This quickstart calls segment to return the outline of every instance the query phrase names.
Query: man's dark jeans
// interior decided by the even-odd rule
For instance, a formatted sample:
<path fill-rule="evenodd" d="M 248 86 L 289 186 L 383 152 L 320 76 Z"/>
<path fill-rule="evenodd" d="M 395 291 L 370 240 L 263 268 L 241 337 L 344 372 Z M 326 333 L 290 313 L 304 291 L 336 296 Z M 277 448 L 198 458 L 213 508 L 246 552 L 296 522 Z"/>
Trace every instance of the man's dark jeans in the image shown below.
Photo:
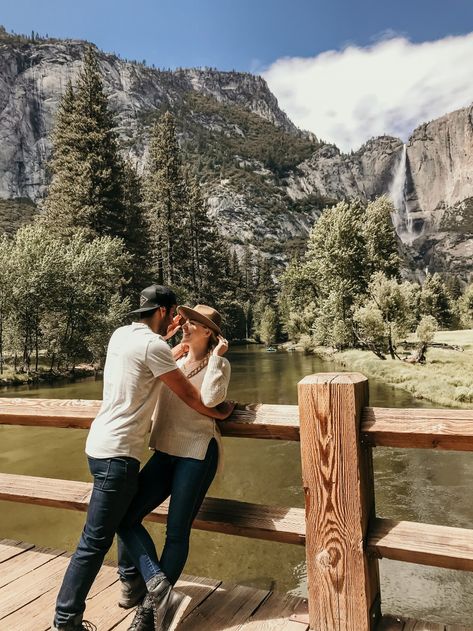
<path fill-rule="evenodd" d="M 133 458 L 121 457 L 106 459 L 89 458 L 89 467 L 94 479 L 93 490 L 91 496 L 85 525 L 77 549 L 72 557 L 64 578 L 56 603 L 55 626 L 65 626 L 69 623 L 80 623 L 85 606 L 85 600 L 95 578 L 112 543 L 118 527 L 138 487 L 139 461 Z"/>
<path fill-rule="evenodd" d="M 157 450 L 140 472 L 138 490 L 118 530 L 118 543 L 119 573 L 121 578 L 125 579 L 137 576 L 137 567 L 146 582 L 160 571 L 164 572 L 170 583 L 175 584 L 183 569 L 188 555 L 191 526 L 217 470 L 218 460 L 218 444 L 213 437 L 209 444 L 204 460 L 173 456 Z M 153 541 L 141 522 L 148 513 L 158 506 L 170 495 L 170 500 L 167 524 L 165 545 L 159 562 Z"/>

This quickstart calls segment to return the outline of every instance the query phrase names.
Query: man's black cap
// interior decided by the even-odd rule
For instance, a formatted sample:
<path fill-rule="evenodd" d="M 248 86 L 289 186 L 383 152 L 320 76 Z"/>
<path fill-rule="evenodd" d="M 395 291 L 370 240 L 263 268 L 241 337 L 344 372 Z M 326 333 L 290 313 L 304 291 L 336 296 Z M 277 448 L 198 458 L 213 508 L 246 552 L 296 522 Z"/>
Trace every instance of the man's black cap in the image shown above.
<path fill-rule="evenodd" d="M 143 290 L 140 294 L 140 308 L 130 312 L 129 315 L 142 313 L 154 310 L 160 307 L 172 307 L 173 305 L 177 305 L 177 298 L 173 291 L 164 286 L 153 284 Z"/>

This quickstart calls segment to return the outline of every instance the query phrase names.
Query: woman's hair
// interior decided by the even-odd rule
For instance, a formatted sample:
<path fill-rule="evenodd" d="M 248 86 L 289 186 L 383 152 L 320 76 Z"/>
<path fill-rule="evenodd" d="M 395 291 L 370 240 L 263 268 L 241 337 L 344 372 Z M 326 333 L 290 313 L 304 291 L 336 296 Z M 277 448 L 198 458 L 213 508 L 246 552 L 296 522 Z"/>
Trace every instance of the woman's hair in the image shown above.
<path fill-rule="evenodd" d="M 208 347 L 210 351 L 214 349 L 218 344 L 218 339 L 216 334 L 211 330 L 210 331 L 210 335 L 208 345 Z"/>

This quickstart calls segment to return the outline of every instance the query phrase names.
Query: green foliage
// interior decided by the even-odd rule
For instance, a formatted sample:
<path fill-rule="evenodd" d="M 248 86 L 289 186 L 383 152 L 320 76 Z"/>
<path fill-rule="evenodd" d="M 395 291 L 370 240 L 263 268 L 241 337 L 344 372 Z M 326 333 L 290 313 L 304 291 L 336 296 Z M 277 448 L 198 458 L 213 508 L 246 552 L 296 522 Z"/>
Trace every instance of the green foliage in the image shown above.
<path fill-rule="evenodd" d="M 450 297 L 444 282 L 439 274 L 436 273 L 432 275 L 428 274 L 423 284 L 420 299 L 420 308 L 421 314 L 433 316 L 437 322 L 440 328 L 451 328 L 455 323 L 455 316 Z"/>
<path fill-rule="evenodd" d="M 52 177 L 45 203 L 41 222 L 53 233 L 67 239 L 79 228 L 89 240 L 104 236 L 110 236 L 122 238 L 131 257 L 127 291 L 135 291 L 142 288 L 144 282 L 149 280 L 148 260 L 150 248 L 147 222 L 142 212 L 140 186 L 137 176 L 132 167 L 124 162 L 119 153 L 114 117 L 109 109 L 106 95 L 103 90 L 97 59 L 91 47 L 86 50 L 84 62 L 75 90 L 69 82 L 60 105 L 53 134 L 53 151 L 49 167 Z"/>
<path fill-rule="evenodd" d="M 44 220 L 49 228 L 63 235 L 75 228 L 84 228 L 92 238 L 107 235 L 122 236 L 125 231 L 123 219 L 123 172 L 113 120 L 102 85 L 97 60 L 91 48 L 86 51 L 84 62 L 75 91 L 69 83 L 60 105 L 53 137 L 53 156 L 49 166 L 52 174 L 52 178 L 45 204 Z"/>
<path fill-rule="evenodd" d="M 260 320 L 259 327 L 259 336 L 262 342 L 269 346 L 276 342 L 278 330 L 278 316 L 276 310 L 269 305 L 265 307 Z"/>
<path fill-rule="evenodd" d="M 473 283 L 467 286 L 463 295 L 459 300 L 459 308 L 462 325 L 466 328 L 473 328 Z"/>
<path fill-rule="evenodd" d="M 412 302 L 412 293 L 409 283 L 399 283 L 395 278 L 388 278 L 384 272 L 378 271 L 373 274 L 369 285 L 367 296 L 359 308 L 354 311 L 354 320 L 357 326 L 357 334 L 360 343 L 374 352 L 378 356 L 384 359 L 384 353 L 389 352 L 393 360 L 396 355 L 396 347 L 399 340 L 406 336 L 415 322 L 410 306 Z"/>
<path fill-rule="evenodd" d="M 15 367 L 25 372 L 38 369 L 40 351 L 46 350 L 51 369 L 72 369 L 81 360 L 100 362 L 104 355 L 109 335 L 130 308 L 128 301 L 120 299 L 124 272 L 129 262 L 121 240 L 105 237 L 89 241 L 84 232 L 72 233 L 67 240 L 53 234 L 46 227 L 34 224 L 19 229 L 13 241 L 4 240 L 0 242 L 0 300 L 1 354 L 0 363 L 3 367 L 5 352 L 15 358 Z"/>
<path fill-rule="evenodd" d="M 427 316 L 423 316 L 418 325 L 415 332 L 416 338 L 420 343 L 426 345 L 432 342 L 434 338 L 435 334 L 438 329 L 438 324 L 436 320 L 433 316 L 429 315 Z"/>
<path fill-rule="evenodd" d="M 153 125 L 147 166 L 144 182 L 144 204 L 150 224 L 154 256 L 154 268 L 156 280 L 163 284 L 184 287 L 189 273 L 189 254 L 187 250 L 188 230 L 186 211 L 188 207 L 188 198 L 173 116 L 169 112 L 165 112 L 159 121 Z"/>
<path fill-rule="evenodd" d="M 368 278 L 376 271 L 383 272 L 389 278 L 399 276 L 400 260 L 398 252 L 398 240 L 394 231 L 391 217 L 395 210 L 392 201 L 384 195 L 369 203 L 366 208 L 361 230 L 365 241 L 367 274 Z"/>

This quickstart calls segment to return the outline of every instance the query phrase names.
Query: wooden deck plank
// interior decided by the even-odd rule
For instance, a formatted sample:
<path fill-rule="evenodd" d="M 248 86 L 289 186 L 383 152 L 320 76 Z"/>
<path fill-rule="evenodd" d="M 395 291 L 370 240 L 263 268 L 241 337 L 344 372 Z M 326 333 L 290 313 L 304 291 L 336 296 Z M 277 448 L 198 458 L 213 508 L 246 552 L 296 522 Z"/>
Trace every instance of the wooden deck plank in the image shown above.
<path fill-rule="evenodd" d="M 35 547 L 24 554 L 15 556 L 2 564 L 0 576 L 0 588 L 1 588 L 41 566 L 60 555 L 64 554 L 65 550 L 53 550 L 39 547 Z"/>
<path fill-rule="evenodd" d="M 262 603 L 248 621 L 239 628 L 239 631 L 306 631 L 310 628 L 308 622 L 290 618 L 304 601 L 304 599 L 285 594 L 271 593 L 267 599 Z"/>
<path fill-rule="evenodd" d="M 301 545 L 305 545 L 305 511 L 301 508 L 281 508 L 217 498 L 206 498 L 192 526 L 197 529 Z M 91 483 L 0 473 L 0 500 L 11 501 L 83 511 L 87 510 L 92 485 Z M 169 503 L 166 501 L 145 518 L 160 523 L 166 523 Z"/>
<path fill-rule="evenodd" d="M 51 579 L 51 589 L 3 619 L 0 624 L 3 624 L 8 631 L 45 631 L 51 628 L 53 618 L 56 599 L 62 580 L 63 574 L 57 573 Z M 104 565 L 101 569 L 94 583 L 87 599 L 87 604 L 93 597 L 100 597 L 101 593 L 117 580 L 116 568 Z"/>
<path fill-rule="evenodd" d="M 472 571 L 473 567 L 473 530 L 413 522 L 382 519 L 376 519 L 368 537 L 368 550 L 380 558 L 384 558 L 445 568 Z"/>
<path fill-rule="evenodd" d="M 0 398 L 0 424 L 7 425 L 21 425 L 25 426 L 88 429 L 100 407 L 102 401 L 94 400 L 30 399 L 25 398 Z M 296 441 L 300 440 L 299 431 L 299 417 L 297 405 L 250 404 L 245 406 L 239 406 L 227 420 L 218 422 L 223 436 L 248 437 L 266 439 L 275 439 Z"/>
<path fill-rule="evenodd" d="M 2 588 L 0 602 L 0 620 L 6 616 L 14 612 L 40 597 L 43 594 L 53 589 L 57 590 L 57 586 L 62 578 L 69 561 L 66 556 L 59 556 Z"/>
<path fill-rule="evenodd" d="M 34 548 L 34 544 L 31 544 L 15 540 L 7 539 L 2 539 L 0 542 L 0 563 L 2 563 L 13 557 L 21 554 L 30 549 Z"/>
<path fill-rule="evenodd" d="M 178 631 L 223 631 L 235 631 L 240 628 L 242 624 L 246 622 L 259 606 L 269 595 L 269 591 L 238 585 L 230 585 L 222 583 L 202 604 L 183 620 L 178 627 Z"/>
<path fill-rule="evenodd" d="M 221 581 L 205 578 L 195 577 L 183 575 L 176 585 L 176 588 L 192 598 L 184 614 L 184 618 L 191 614 L 221 583 Z M 113 627 L 113 631 L 126 631 L 131 623 L 134 615 L 134 609 L 115 627 Z"/>

